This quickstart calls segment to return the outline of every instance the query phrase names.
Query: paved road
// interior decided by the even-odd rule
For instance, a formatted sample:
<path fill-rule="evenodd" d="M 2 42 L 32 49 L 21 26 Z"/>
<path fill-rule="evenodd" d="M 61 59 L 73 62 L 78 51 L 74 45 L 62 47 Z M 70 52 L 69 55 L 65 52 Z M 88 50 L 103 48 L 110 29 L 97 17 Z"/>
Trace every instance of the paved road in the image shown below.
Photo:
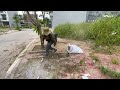
<path fill-rule="evenodd" d="M 29 42 L 38 37 L 38 35 L 31 29 L 32 30 L 27 30 L 16 32 L 11 33 L 3 35 L 0 36 L 0 79 L 4 78 L 6 72 L 10 66 L 14 61 L 16 57 L 24 48 Z"/>

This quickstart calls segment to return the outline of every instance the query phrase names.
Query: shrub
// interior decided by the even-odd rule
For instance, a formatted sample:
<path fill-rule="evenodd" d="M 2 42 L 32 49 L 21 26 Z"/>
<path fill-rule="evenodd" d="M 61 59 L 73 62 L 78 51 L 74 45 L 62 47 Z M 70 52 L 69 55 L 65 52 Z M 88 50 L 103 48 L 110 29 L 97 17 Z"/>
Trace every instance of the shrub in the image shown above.
<path fill-rule="evenodd" d="M 88 23 L 72 24 L 68 23 L 59 25 L 55 28 L 55 33 L 56 31 L 59 35 L 59 37 L 64 38 L 66 38 L 78 40 L 83 40 L 90 39 L 95 42 L 95 44 L 96 48 L 100 46 L 104 47 L 108 46 L 110 50 L 110 47 L 111 49 L 113 45 L 118 46 L 116 45 L 120 45 L 120 40 L 119 42 L 120 38 L 120 17 L 108 17 L 100 19 L 99 19 L 92 23 Z"/>
<path fill-rule="evenodd" d="M 59 25 L 55 28 L 55 33 L 56 31 L 59 35 L 59 37 L 64 38 L 74 39 L 77 40 L 82 40 L 86 39 L 86 35 L 88 34 L 86 34 L 89 29 L 90 29 L 90 23 L 85 23 L 75 24 L 68 23 Z"/>
<path fill-rule="evenodd" d="M 92 24 L 92 28 L 88 31 L 87 38 L 89 38 L 95 40 L 96 46 L 101 46 L 99 45 L 103 46 L 107 46 L 105 45 L 109 46 L 116 45 L 120 45 L 120 41 L 119 43 L 120 37 L 120 17 L 112 17 L 110 18 L 105 18 L 95 21 L 93 25 Z"/>

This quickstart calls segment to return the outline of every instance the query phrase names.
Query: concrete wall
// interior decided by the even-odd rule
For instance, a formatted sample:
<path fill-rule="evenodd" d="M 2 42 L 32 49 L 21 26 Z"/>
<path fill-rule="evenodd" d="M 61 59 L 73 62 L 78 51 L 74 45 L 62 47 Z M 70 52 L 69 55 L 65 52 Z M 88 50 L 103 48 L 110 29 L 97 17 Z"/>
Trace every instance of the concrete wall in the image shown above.
<path fill-rule="evenodd" d="M 86 22 L 87 12 L 88 11 L 53 11 L 53 17 L 52 24 L 52 28 L 55 28 L 57 25 L 66 23 L 70 22 L 68 23 L 75 23 Z"/>
<path fill-rule="evenodd" d="M 14 14 L 18 14 L 18 12 L 16 11 L 7 11 L 9 21 L 10 25 L 10 27 L 14 26 L 15 25 L 14 22 L 13 18 Z"/>

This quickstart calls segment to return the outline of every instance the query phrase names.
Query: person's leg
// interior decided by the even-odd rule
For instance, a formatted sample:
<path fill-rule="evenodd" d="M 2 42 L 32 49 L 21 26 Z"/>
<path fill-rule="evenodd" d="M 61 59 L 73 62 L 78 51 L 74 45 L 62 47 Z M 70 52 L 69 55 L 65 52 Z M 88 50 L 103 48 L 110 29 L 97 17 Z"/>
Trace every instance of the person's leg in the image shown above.
<path fill-rule="evenodd" d="M 56 51 L 58 50 L 50 46 L 50 50 L 54 50 L 55 53 Z M 51 45 L 53 44 L 52 42 Z"/>
<path fill-rule="evenodd" d="M 57 41 L 58 34 L 56 33 L 54 35 L 55 37 L 56 43 Z"/>
<path fill-rule="evenodd" d="M 50 48 L 51 50 L 51 45 L 52 45 L 49 41 L 46 46 L 46 57 L 49 53 Z"/>

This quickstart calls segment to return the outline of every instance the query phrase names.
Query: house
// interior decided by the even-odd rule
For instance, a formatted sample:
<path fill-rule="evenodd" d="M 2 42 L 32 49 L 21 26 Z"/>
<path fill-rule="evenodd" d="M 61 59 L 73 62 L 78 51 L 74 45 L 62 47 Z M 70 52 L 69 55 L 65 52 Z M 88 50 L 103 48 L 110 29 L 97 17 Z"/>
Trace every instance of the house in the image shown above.
<path fill-rule="evenodd" d="M 13 18 L 14 14 L 17 14 L 17 11 L 0 11 L 0 24 L 4 26 L 13 27 L 14 26 L 14 22 Z"/>
<path fill-rule="evenodd" d="M 120 11 L 53 11 L 52 27 L 53 29 L 60 24 L 69 23 L 73 23 L 88 22 L 92 22 L 96 20 L 97 18 L 101 18 L 105 16 L 106 15 L 112 15 L 117 16 L 115 15 L 120 15 Z"/>

